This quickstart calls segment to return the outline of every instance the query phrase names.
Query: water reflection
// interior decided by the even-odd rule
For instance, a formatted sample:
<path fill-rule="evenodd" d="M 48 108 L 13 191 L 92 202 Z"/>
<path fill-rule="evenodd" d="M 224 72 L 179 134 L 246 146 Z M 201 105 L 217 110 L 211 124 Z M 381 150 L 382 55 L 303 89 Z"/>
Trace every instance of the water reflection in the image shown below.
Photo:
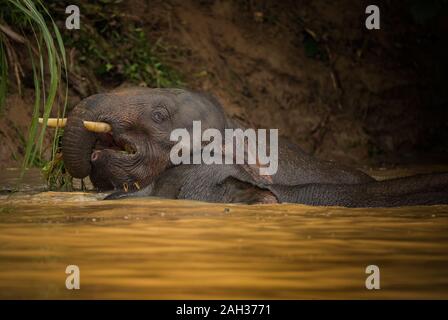
<path fill-rule="evenodd" d="M 448 206 L 408 207 L 389 209 L 353 209 L 313 207 L 297 205 L 265 205 L 253 206 L 208 204 L 199 202 L 152 199 L 109 201 L 99 201 L 105 194 L 42 192 L 38 187 L 15 193 L 3 192 L 0 197 L 0 298 L 7 298 L 205 298 L 288 298 L 448 298 Z M 365 266 L 377 264 L 381 270 L 381 290 L 369 291 L 365 289 Z M 65 267 L 71 263 L 81 268 L 81 289 L 72 291 L 65 289 Z M 8 179 L 2 179 L 4 187 Z M 28 185 L 40 185 L 34 181 Z"/>

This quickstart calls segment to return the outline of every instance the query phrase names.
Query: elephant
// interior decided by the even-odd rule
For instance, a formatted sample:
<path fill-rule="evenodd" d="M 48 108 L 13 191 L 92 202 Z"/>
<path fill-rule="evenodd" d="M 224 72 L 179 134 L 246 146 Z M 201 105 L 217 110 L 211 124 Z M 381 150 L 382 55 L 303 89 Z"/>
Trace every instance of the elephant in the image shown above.
<path fill-rule="evenodd" d="M 90 176 L 93 185 L 99 190 L 115 190 L 106 199 L 153 196 L 175 199 L 186 199 L 230 203 L 297 203 L 311 205 L 357 207 L 384 207 L 414 205 L 448 204 L 448 173 L 427 174 L 381 181 L 376 180 L 362 171 L 332 162 L 320 160 L 306 153 L 299 147 L 283 138 L 278 139 L 278 171 L 271 176 L 259 175 L 258 164 L 235 163 L 229 164 L 176 164 L 171 161 L 170 152 L 177 142 L 170 139 L 173 129 L 182 128 L 192 134 L 194 121 L 201 121 L 202 130 L 213 129 L 223 133 L 227 129 L 246 129 L 244 125 L 226 115 L 220 103 L 210 94 L 185 89 L 153 88 L 142 88 L 138 87 L 115 90 L 90 96 L 78 103 L 63 121 L 51 119 L 46 123 L 50 126 L 65 126 L 62 141 L 62 152 L 66 169 L 75 179 Z"/>

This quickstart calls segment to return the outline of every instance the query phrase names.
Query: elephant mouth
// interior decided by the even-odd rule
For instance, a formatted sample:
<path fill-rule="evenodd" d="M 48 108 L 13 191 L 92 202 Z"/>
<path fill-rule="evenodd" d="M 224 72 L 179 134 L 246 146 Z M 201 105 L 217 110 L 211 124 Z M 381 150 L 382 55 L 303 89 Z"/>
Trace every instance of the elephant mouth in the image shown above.
<path fill-rule="evenodd" d="M 104 122 L 85 121 L 80 116 L 75 116 L 70 119 L 47 119 L 47 127 L 54 127 L 65 128 L 63 146 L 63 151 L 64 159 L 67 169 L 72 176 L 79 178 L 83 178 L 91 173 L 93 167 L 98 168 L 106 168 L 112 166 L 122 166 L 127 163 L 134 163 L 139 156 L 138 153 L 139 148 L 132 137 L 126 133 L 114 132 L 112 124 Z M 45 119 L 39 119 L 39 122 L 43 123 Z"/>
<path fill-rule="evenodd" d="M 99 156 L 101 152 L 106 151 L 111 153 L 118 157 L 134 156 L 138 153 L 138 149 L 135 143 L 130 140 L 123 137 L 115 137 L 112 131 L 105 133 L 96 133 L 96 141 L 92 150 L 91 159 L 92 163 L 93 162 L 97 161 Z"/>

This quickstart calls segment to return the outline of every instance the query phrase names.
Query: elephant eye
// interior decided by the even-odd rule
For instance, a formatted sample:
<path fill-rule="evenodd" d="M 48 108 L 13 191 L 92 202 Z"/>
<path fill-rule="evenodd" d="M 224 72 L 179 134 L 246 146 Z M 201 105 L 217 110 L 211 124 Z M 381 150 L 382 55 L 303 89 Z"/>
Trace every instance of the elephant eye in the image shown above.
<path fill-rule="evenodd" d="M 167 119 L 169 116 L 168 110 L 163 106 L 159 106 L 155 108 L 152 113 L 152 118 L 154 122 L 159 123 L 160 123 Z"/>

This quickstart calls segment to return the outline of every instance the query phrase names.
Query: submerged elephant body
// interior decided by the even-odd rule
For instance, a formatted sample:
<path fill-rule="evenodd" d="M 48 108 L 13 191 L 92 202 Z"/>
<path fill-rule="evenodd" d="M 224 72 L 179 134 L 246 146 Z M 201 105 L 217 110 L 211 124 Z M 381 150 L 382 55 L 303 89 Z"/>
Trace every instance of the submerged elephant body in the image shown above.
<path fill-rule="evenodd" d="M 236 165 L 228 165 L 224 168 L 220 165 L 182 165 L 167 170 L 152 183 L 143 189 L 136 192 L 130 193 L 123 191 L 116 192 L 105 198 L 108 200 L 135 197 L 151 196 L 174 199 L 183 199 L 225 203 L 267 204 L 272 203 L 296 203 L 317 206 L 372 207 L 390 207 L 416 205 L 448 204 L 448 193 L 447 189 L 448 173 L 438 174 L 428 174 L 382 181 L 367 182 L 354 184 L 346 183 L 313 183 L 298 185 L 268 184 L 257 182 L 244 170 Z"/>
<path fill-rule="evenodd" d="M 278 170 L 273 176 L 261 176 L 257 170 L 257 165 L 237 164 L 187 164 L 173 165 L 170 159 L 170 151 L 176 142 L 170 141 L 170 133 L 177 128 L 185 128 L 191 133 L 193 121 L 201 121 L 202 130 L 213 128 L 222 132 L 226 129 L 242 128 L 239 124 L 227 117 L 219 103 L 212 97 L 199 93 L 178 89 L 157 89 L 133 88 L 95 95 L 80 102 L 69 115 L 63 138 L 63 155 L 67 170 L 75 177 L 83 178 L 89 175 L 94 185 L 101 190 L 121 190 L 108 197 L 109 199 L 138 196 L 155 196 L 178 199 L 190 199 L 217 202 L 242 203 L 272 203 L 289 202 L 316 205 L 336 205 L 352 207 L 374 207 L 448 203 L 448 174 L 424 175 L 379 182 L 362 172 L 337 164 L 316 159 L 284 139 L 279 139 L 278 152 Z M 109 124 L 110 131 L 98 133 L 87 131 L 82 121 L 100 122 Z"/>

